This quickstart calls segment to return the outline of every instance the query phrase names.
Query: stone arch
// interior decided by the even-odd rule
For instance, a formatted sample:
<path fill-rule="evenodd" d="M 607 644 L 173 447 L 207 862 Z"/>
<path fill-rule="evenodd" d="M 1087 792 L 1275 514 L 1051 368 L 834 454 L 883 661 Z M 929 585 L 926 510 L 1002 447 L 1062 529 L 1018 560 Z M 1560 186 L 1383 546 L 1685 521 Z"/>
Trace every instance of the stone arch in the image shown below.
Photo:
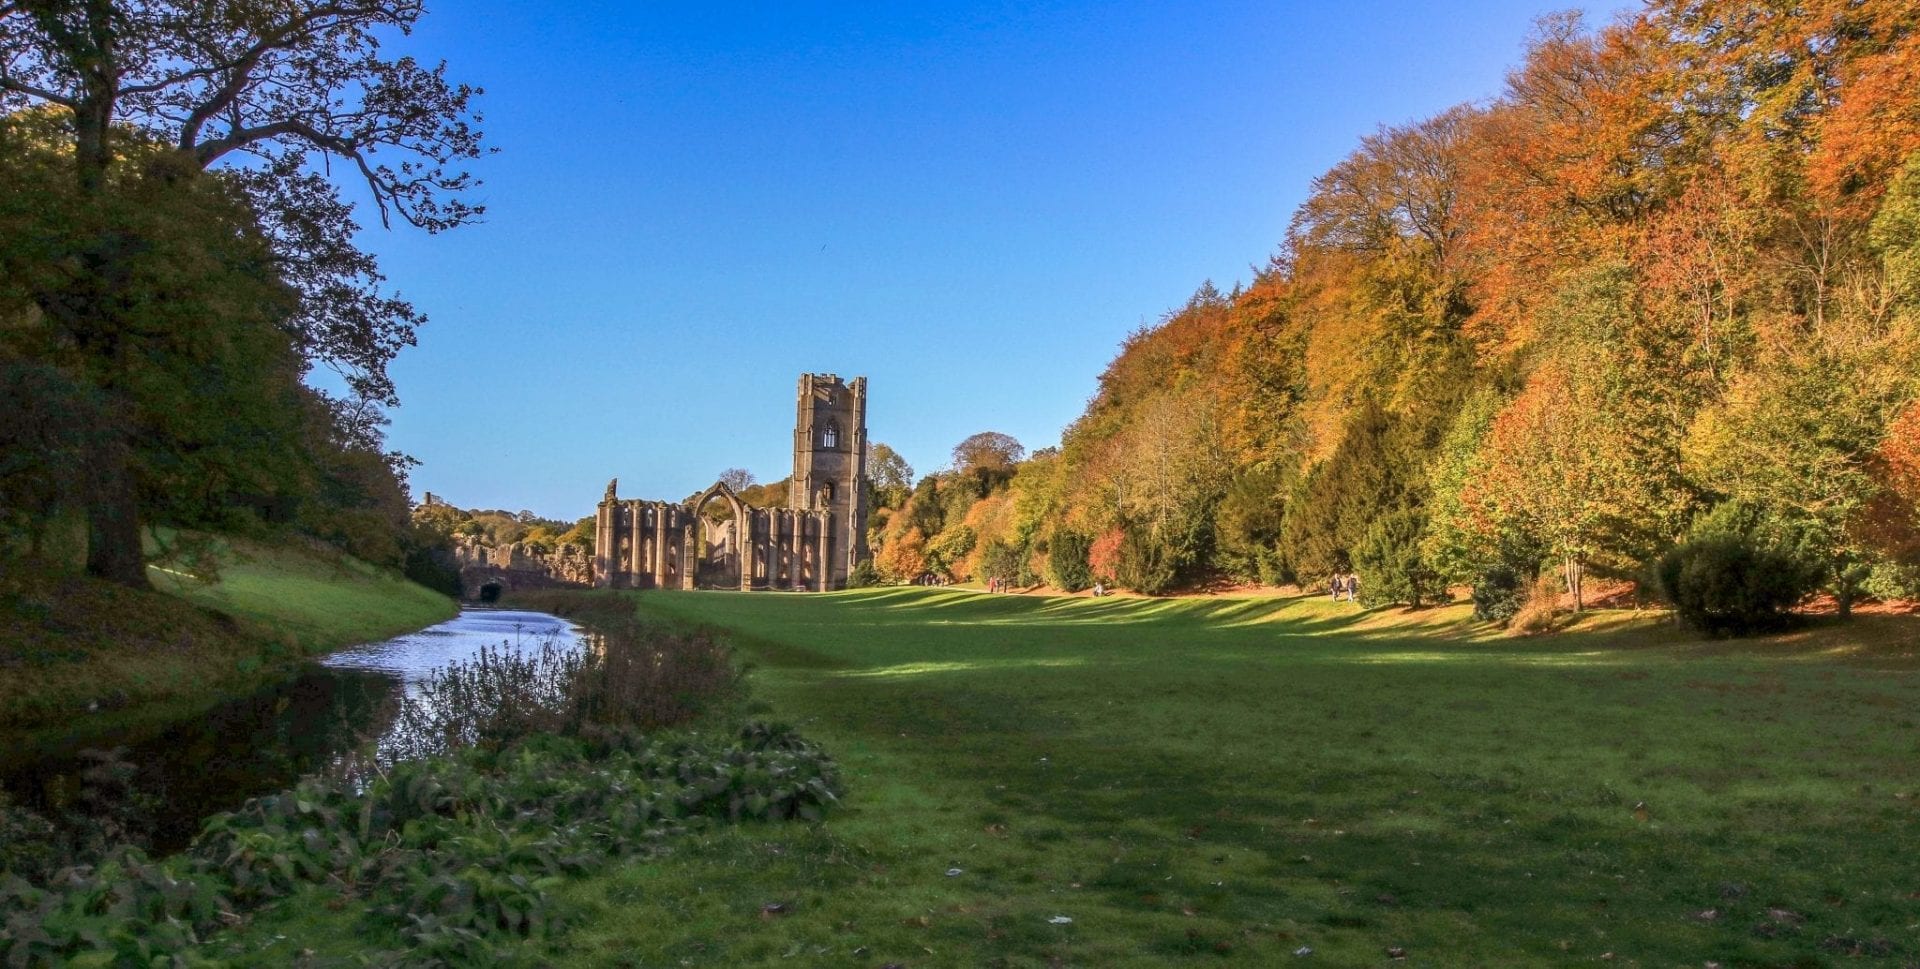
<path fill-rule="evenodd" d="M 695 515 L 701 515 L 704 507 L 717 495 L 728 502 L 736 521 L 743 519 L 747 504 L 723 481 L 716 481 L 715 483 L 688 503 L 687 509 Z"/>
<path fill-rule="evenodd" d="M 700 538 L 690 557 L 695 585 L 700 587 L 740 589 L 743 571 L 752 568 L 749 549 L 752 536 L 751 508 L 724 482 L 717 482 L 688 502 L 686 507 L 690 515 L 689 538 L 697 531 Z M 707 516 L 704 510 L 716 499 L 725 500 L 732 516 L 724 522 Z"/>

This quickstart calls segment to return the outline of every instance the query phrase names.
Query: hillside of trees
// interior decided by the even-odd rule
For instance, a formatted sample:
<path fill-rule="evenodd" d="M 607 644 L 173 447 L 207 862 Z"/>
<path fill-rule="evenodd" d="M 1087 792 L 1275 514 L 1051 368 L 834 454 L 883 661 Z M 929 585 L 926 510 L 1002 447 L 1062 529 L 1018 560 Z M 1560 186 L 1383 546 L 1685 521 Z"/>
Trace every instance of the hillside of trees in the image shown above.
<path fill-rule="evenodd" d="M 1714 574 L 1753 584 L 1791 564 L 1790 597 L 1826 592 L 1845 610 L 1860 596 L 1913 597 L 1920 585 L 1920 6 L 1886 0 L 1817 0 L 1792 6 L 1748 0 L 1667 0 L 1598 30 L 1569 15 L 1545 19 L 1499 96 L 1371 134 L 1313 184 L 1278 251 L 1249 284 L 1224 294 L 1208 283 L 1156 325 L 1130 335 L 1058 449 L 976 465 L 963 458 L 903 493 L 876 494 L 873 536 L 879 572 L 897 580 L 928 570 L 1084 587 L 1096 579 L 1153 594 L 1223 578 L 1312 585 L 1352 568 L 1370 601 L 1426 604 L 1463 585 L 1490 595 L 1547 579 L 1579 605 L 1589 576 L 1637 581 Z"/>

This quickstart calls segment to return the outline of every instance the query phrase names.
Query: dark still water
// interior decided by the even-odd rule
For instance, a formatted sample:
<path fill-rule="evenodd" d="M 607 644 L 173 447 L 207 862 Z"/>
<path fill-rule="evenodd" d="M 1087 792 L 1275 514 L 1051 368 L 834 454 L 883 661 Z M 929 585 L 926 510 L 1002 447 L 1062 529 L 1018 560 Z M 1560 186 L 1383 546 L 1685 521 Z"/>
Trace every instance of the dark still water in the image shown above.
<path fill-rule="evenodd" d="M 482 646 L 535 650 L 550 639 L 565 649 L 579 646 L 580 630 L 568 622 L 544 613 L 474 608 L 449 621 L 418 632 L 337 652 L 305 667 L 285 681 L 179 720 L 104 732 L 82 719 L 67 733 L 43 732 L 31 737 L 0 737 L 0 783 L 17 802 L 54 814 L 75 805 L 83 794 L 82 772 L 95 763 L 82 750 L 121 748 L 119 759 L 134 770 L 134 789 L 151 806 L 153 847 L 164 852 L 184 847 L 208 815 L 240 806 L 248 798 L 288 788 L 301 776 L 324 769 L 343 753 L 383 736 L 391 726 L 401 698 L 433 670 L 474 656 Z"/>

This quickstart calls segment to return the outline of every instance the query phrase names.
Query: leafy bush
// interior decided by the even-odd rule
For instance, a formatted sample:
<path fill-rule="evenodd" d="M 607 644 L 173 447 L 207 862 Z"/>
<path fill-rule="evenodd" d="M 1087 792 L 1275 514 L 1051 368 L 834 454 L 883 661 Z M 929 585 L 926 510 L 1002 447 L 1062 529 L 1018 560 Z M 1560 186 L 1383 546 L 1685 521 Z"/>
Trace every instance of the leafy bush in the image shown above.
<path fill-rule="evenodd" d="M 1526 603 L 1530 581 L 1521 570 L 1507 563 L 1495 563 L 1482 568 L 1472 581 L 1473 614 L 1476 619 L 1493 622 L 1503 626 L 1507 625 Z"/>
<path fill-rule="evenodd" d="M 1706 534 L 1675 547 L 1660 558 L 1653 569 L 1660 596 L 1673 605 L 1680 619 L 1691 627 L 1713 635 L 1740 635 L 1779 627 L 1786 622 L 1793 607 L 1819 586 L 1819 572 L 1789 550 L 1765 544 L 1749 534 Z"/>
<path fill-rule="evenodd" d="M 1052 585 L 1066 592 L 1077 592 L 1089 587 L 1094 581 L 1088 559 L 1093 542 L 1087 535 L 1060 529 L 1052 534 L 1049 547 L 1047 567 L 1048 578 Z"/>
<path fill-rule="evenodd" d="M 850 571 L 846 584 L 846 588 L 855 589 L 872 587 L 881 584 L 881 577 L 878 570 L 871 558 L 856 563 Z"/>
<path fill-rule="evenodd" d="M 499 751 L 468 747 L 448 756 L 399 763 L 379 772 L 305 778 L 289 792 L 251 800 L 238 810 L 211 818 L 186 853 L 156 863 L 128 848 L 93 866 L 69 867 L 38 888 L 15 876 L 0 877 L 0 959 L 7 964 L 198 965 L 190 953 L 231 916 L 319 884 L 364 901 L 363 934 L 374 944 L 393 948 L 366 954 L 373 964 L 497 965 L 512 954 L 499 946 L 510 939 L 544 937 L 565 924 L 565 913 L 550 892 L 555 877 L 591 871 L 616 858 L 655 852 L 674 834 L 720 820 L 817 820 L 837 801 L 841 784 L 835 763 L 815 746 L 781 726 L 751 722 L 731 739 L 647 735 L 623 726 L 594 728 L 581 738 L 534 737 Z"/>

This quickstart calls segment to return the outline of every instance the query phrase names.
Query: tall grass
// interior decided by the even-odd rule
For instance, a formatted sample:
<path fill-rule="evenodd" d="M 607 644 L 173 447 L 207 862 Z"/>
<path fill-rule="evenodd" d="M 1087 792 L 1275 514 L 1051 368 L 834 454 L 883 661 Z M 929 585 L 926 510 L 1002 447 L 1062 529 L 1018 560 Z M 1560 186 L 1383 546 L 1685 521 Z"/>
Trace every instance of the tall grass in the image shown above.
<path fill-rule="evenodd" d="M 740 677 L 724 644 L 702 631 L 687 631 L 630 620 L 601 619 L 579 647 L 563 646 L 551 635 L 532 648 L 484 647 L 470 660 L 454 662 L 431 673 L 405 698 L 382 752 L 383 761 L 414 759 L 471 747 L 498 749 L 532 735 L 582 736 L 595 731 L 620 730 L 647 731 L 686 723 L 737 691 Z"/>

